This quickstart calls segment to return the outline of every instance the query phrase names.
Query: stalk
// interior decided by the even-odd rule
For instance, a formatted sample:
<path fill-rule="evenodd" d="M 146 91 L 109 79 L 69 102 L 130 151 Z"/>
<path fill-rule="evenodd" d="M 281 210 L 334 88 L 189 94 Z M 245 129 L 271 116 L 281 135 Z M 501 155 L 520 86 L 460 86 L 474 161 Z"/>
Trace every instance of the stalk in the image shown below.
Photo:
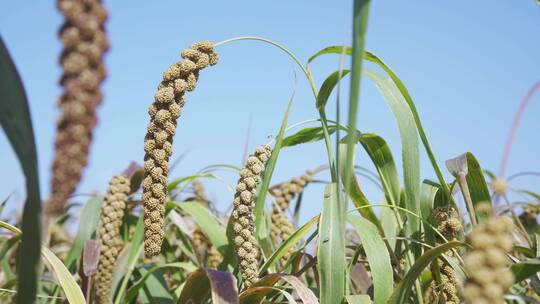
<path fill-rule="evenodd" d="M 214 45 L 216 47 L 236 41 L 244 40 L 248 40 L 259 41 L 272 45 L 283 51 L 299 66 L 303 73 L 306 77 L 310 85 L 314 97 L 317 101 L 318 91 L 316 85 L 311 73 L 307 67 L 302 64 L 302 63 L 292 52 L 282 45 L 271 40 L 265 38 L 253 36 L 243 36 L 229 39 L 219 42 Z M 324 138 L 331 174 L 332 182 L 336 182 L 337 178 L 337 173 L 334 161 L 333 153 L 327 121 L 326 115 L 324 109 L 318 110 L 320 118 L 323 131 Z"/>

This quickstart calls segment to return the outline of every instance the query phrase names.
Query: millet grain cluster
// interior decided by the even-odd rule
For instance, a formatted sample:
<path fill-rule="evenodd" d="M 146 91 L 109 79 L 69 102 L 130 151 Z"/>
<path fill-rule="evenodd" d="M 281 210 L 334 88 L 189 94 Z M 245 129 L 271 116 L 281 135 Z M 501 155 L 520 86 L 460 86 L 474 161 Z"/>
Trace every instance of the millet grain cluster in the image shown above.
<path fill-rule="evenodd" d="M 127 201 L 130 190 L 130 181 L 124 176 L 120 175 L 112 178 L 110 182 L 107 195 L 102 205 L 100 217 L 97 228 L 97 236 L 101 244 L 99 260 L 95 279 L 96 283 L 98 299 L 98 303 L 103 304 L 109 303 L 113 270 L 118 256 L 122 248 L 122 241 L 120 235 L 120 228 L 122 224 Z"/>
<path fill-rule="evenodd" d="M 82 172 L 87 165 L 89 149 L 92 139 L 92 132 L 97 122 L 96 109 L 103 99 L 100 87 L 106 75 L 103 57 L 109 47 L 104 26 L 107 19 L 107 13 L 100 0 L 58 0 L 57 5 L 66 20 L 58 33 L 63 44 L 63 49 L 60 59 L 63 72 L 60 82 L 63 88 L 63 92 L 57 103 L 62 113 L 57 122 L 57 133 L 55 141 L 55 155 L 52 167 L 51 195 L 45 207 L 45 212 L 55 216 L 60 215 L 66 211 L 67 201 L 74 192 L 81 178 Z"/>
<path fill-rule="evenodd" d="M 449 265 L 438 259 L 437 263 L 441 277 L 441 286 L 438 286 L 435 280 L 431 282 L 430 286 L 427 288 L 425 296 L 425 302 L 430 303 L 434 302 L 435 300 L 436 291 L 441 290 L 444 303 L 451 304 L 459 304 L 460 300 L 458 294 L 458 280 L 454 269 Z M 458 212 L 453 206 L 445 206 L 434 209 L 432 215 L 433 222 L 435 223 L 437 231 L 448 241 L 454 240 L 458 234 L 462 227 Z M 453 256 L 453 252 L 446 253 L 449 257 Z M 441 242 L 445 241 L 439 238 Z"/>
<path fill-rule="evenodd" d="M 261 182 L 266 163 L 270 157 L 271 153 L 271 147 L 266 145 L 256 149 L 255 153 L 249 156 L 244 167 L 240 172 L 240 178 L 236 187 L 236 191 L 233 203 L 233 211 L 230 219 L 233 229 L 233 235 L 235 246 L 235 250 L 244 282 L 247 287 L 258 281 L 259 247 L 254 235 L 255 227 L 255 216 L 254 212 L 256 193 L 256 188 Z"/>
<path fill-rule="evenodd" d="M 144 142 L 145 158 L 144 166 L 145 176 L 142 184 L 143 188 L 142 200 L 144 205 L 144 212 L 145 232 L 144 236 L 145 252 L 147 257 L 155 256 L 160 253 L 164 235 L 164 204 L 167 194 L 169 159 L 172 154 L 172 144 L 174 135 L 176 131 L 177 120 L 185 103 L 184 96 L 187 91 L 194 91 L 200 71 L 209 65 L 217 64 L 218 57 L 211 42 L 206 41 L 194 44 L 181 53 L 182 60 L 170 66 L 164 73 L 162 82 L 159 84 L 154 103 L 149 108 L 150 120 Z"/>
<path fill-rule="evenodd" d="M 513 224 L 509 218 L 501 216 L 502 217 L 490 218 L 485 222 L 475 227 L 468 238 L 469 243 L 473 248 L 464 258 L 465 269 L 469 276 L 464 286 L 464 296 L 466 303 L 473 304 L 501 304 L 505 303 L 504 294 L 514 283 L 514 278 L 512 273 L 508 266 L 509 260 L 506 254 L 512 250 L 513 246 L 512 234 Z"/>
<path fill-rule="evenodd" d="M 294 233 L 294 225 L 286 213 L 291 202 L 298 194 L 302 192 L 309 182 L 311 182 L 313 178 L 314 172 L 309 171 L 300 177 L 294 178 L 287 182 L 277 185 L 270 190 L 271 195 L 275 198 L 273 205 L 271 217 L 272 224 L 271 229 L 271 236 L 276 242 L 285 241 Z M 289 258 L 292 250 L 282 257 L 282 262 L 285 263 Z"/>

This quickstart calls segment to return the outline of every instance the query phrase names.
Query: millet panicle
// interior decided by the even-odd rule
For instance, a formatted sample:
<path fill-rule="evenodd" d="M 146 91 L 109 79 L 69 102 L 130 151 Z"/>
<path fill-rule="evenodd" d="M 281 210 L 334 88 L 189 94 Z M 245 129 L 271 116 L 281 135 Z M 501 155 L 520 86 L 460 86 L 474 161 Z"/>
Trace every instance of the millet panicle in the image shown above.
<path fill-rule="evenodd" d="M 176 131 L 177 120 L 185 103 L 184 94 L 188 91 L 194 91 L 200 71 L 209 65 L 217 64 L 218 57 L 214 50 L 213 43 L 206 41 L 204 42 L 196 43 L 181 53 L 182 60 L 172 65 L 163 73 L 163 81 L 159 84 L 154 103 L 149 108 L 150 121 L 144 141 L 145 158 L 144 156 L 144 170 L 145 174 L 142 185 L 143 189 L 142 199 L 144 207 L 144 216 L 145 230 L 144 237 L 145 253 L 147 257 L 155 256 L 160 253 L 164 235 L 164 204 L 167 194 L 167 189 L 169 165 L 169 159 L 172 154 L 172 147 L 173 137 Z"/>
<path fill-rule="evenodd" d="M 439 290 L 443 290 L 441 295 L 445 303 L 450 304 L 459 304 L 460 300 L 458 294 L 458 280 L 454 269 L 449 265 L 440 260 L 436 260 L 438 265 L 441 277 L 441 286 L 437 286 L 436 281 L 432 281 L 430 285 L 426 290 L 425 297 L 425 302 L 430 303 L 434 302 L 437 296 L 436 291 Z M 432 218 L 438 232 L 448 241 L 454 240 L 461 229 L 462 225 L 457 210 L 452 206 L 446 206 L 433 209 Z M 451 257 L 454 253 L 450 251 L 446 254 Z M 445 242 L 439 236 L 440 243 Z"/>
<path fill-rule="evenodd" d="M 87 164 L 89 149 L 92 139 L 92 131 L 97 122 L 96 109 L 102 100 L 101 85 L 106 76 L 103 57 L 109 48 L 104 26 L 107 19 L 107 13 L 100 0 L 58 0 L 57 5 L 65 20 L 59 32 L 63 45 L 63 49 L 60 60 L 63 71 L 60 81 L 63 91 L 58 103 L 61 113 L 57 123 L 57 132 L 55 142 L 55 154 L 52 166 L 51 194 L 44 208 L 45 213 L 57 216 L 65 212 L 67 207 L 67 201 L 74 192 L 81 178 L 82 172 Z"/>
<path fill-rule="evenodd" d="M 240 178 L 236 187 L 236 191 L 233 203 L 233 209 L 230 220 L 233 228 L 233 235 L 236 253 L 240 267 L 241 274 L 247 287 L 258 281 L 259 247 L 254 235 L 255 227 L 255 217 L 254 210 L 255 204 L 256 188 L 261 182 L 266 163 L 270 157 L 271 153 L 271 147 L 267 145 L 256 148 L 255 153 L 249 156 L 244 167 L 240 172 Z"/>
<path fill-rule="evenodd" d="M 120 235 L 120 228 L 122 224 L 127 201 L 130 190 L 130 181 L 124 175 L 118 175 L 111 179 L 107 195 L 102 205 L 100 217 L 97 228 L 97 236 L 101 244 L 99 260 L 95 279 L 96 283 L 98 300 L 99 304 L 105 304 L 110 302 L 111 285 L 113 270 L 122 247 L 122 241 Z"/>
<path fill-rule="evenodd" d="M 505 303 L 504 294 L 514 283 L 514 278 L 513 274 L 509 268 L 509 258 L 505 255 L 512 250 L 513 246 L 512 234 L 513 226 L 512 221 L 507 217 L 502 216 L 491 218 L 475 227 L 468 237 L 468 241 L 473 248 L 464 258 L 464 263 L 465 269 L 469 276 L 464 285 L 464 296 L 466 303 L 475 304 L 501 304 Z"/>
<path fill-rule="evenodd" d="M 287 182 L 275 186 L 270 189 L 270 192 L 275 199 L 272 208 L 271 219 L 272 223 L 271 230 L 271 236 L 277 243 L 281 238 L 281 241 L 286 241 L 294 232 L 294 225 L 287 215 L 286 212 L 292 200 L 297 195 L 302 192 L 307 185 L 312 181 L 314 174 L 312 171 L 307 171 L 304 175 L 294 178 Z M 290 258 L 291 250 L 281 259 L 284 263 Z"/>

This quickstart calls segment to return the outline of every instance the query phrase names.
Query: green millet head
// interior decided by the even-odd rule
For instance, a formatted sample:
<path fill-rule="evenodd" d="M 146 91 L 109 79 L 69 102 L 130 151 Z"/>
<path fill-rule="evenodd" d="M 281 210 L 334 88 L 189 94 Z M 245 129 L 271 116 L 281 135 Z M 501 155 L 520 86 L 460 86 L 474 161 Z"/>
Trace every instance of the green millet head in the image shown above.
<path fill-rule="evenodd" d="M 448 304 L 459 304 L 460 302 L 457 292 L 457 283 L 456 274 L 453 268 L 439 260 L 437 262 L 439 267 L 441 278 L 441 286 L 437 286 L 435 280 L 431 282 L 430 286 L 426 291 L 426 296 L 428 299 L 432 299 L 436 297 L 435 292 L 442 290 L 442 292 L 439 296 Z M 452 206 L 445 206 L 434 209 L 431 216 L 433 222 L 438 232 L 448 241 L 453 240 L 461 229 L 462 225 L 457 210 Z M 452 251 L 447 254 L 452 255 Z M 442 241 L 442 238 L 438 238 Z"/>
<path fill-rule="evenodd" d="M 464 260 L 465 269 L 469 275 L 464 287 L 464 296 L 467 303 L 479 304 L 486 303 L 505 303 L 504 298 L 504 293 L 514 284 L 514 277 L 508 266 L 509 261 L 506 254 L 511 251 L 513 246 L 512 237 L 513 224 L 509 218 L 505 217 L 499 217 L 495 218 L 491 218 L 485 222 L 475 227 L 467 239 L 473 248 L 467 255 Z"/>
<path fill-rule="evenodd" d="M 279 184 L 271 188 L 270 192 L 275 199 L 274 200 L 271 218 L 272 221 L 271 234 L 274 241 L 279 242 L 279 240 L 285 241 L 291 236 L 294 231 L 294 226 L 286 213 L 290 203 L 295 196 L 302 192 L 307 185 L 313 180 L 314 172 L 308 171 L 303 175 L 292 179 L 287 182 Z M 290 256 L 292 250 L 282 258 L 282 262 L 286 262 Z"/>
<path fill-rule="evenodd" d="M 63 49 L 60 60 L 63 71 L 60 83 L 63 87 L 63 91 L 58 103 L 62 113 L 57 122 L 57 132 L 55 142 L 55 154 L 52 166 L 51 194 L 43 209 L 45 213 L 55 216 L 61 215 L 66 211 L 67 201 L 74 192 L 81 178 L 83 169 L 87 166 L 87 158 L 92 138 L 92 131 L 97 122 L 96 108 L 102 101 L 100 86 L 106 75 L 103 57 L 109 48 L 104 27 L 107 16 L 106 12 L 100 0 L 57 0 L 58 8 L 66 20 L 60 30 L 59 35 L 63 43 Z"/>
<path fill-rule="evenodd" d="M 294 197 L 303 191 L 306 186 L 313 180 L 314 172 L 308 170 L 304 175 L 292 179 L 287 182 L 279 184 L 275 186 L 270 189 L 270 193 L 275 197 L 275 202 L 279 205 L 282 210 L 286 210 Z"/>
<path fill-rule="evenodd" d="M 142 199 L 144 207 L 145 227 L 144 241 L 146 257 L 151 257 L 160 254 L 164 233 L 164 204 L 167 194 L 167 176 L 169 168 L 169 159 L 172 154 L 172 147 L 173 137 L 176 131 L 177 120 L 185 103 L 184 96 L 185 92 L 194 90 L 200 71 L 209 65 L 217 64 L 218 57 L 214 50 L 213 43 L 206 41 L 193 44 L 190 48 L 182 52 L 182 60 L 172 65 L 164 72 L 162 81 L 159 85 L 156 93 L 154 102 L 149 109 L 150 120 L 144 142 L 145 155 L 144 160 L 145 176 L 143 182 L 143 194 Z"/>
<path fill-rule="evenodd" d="M 433 210 L 432 217 L 433 221 L 435 224 L 438 232 L 444 236 L 446 240 L 450 240 L 454 239 L 461 229 L 462 227 L 458 212 L 454 207 L 450 206 L 443 206 L 445 207 L 440 207 Z"/>
<path fill-rule="evenodd" d="M 262 180 L 262 176 L 266 163 L 270 157 L 271 153 L 271 147 L 267 145 L 256 148 L 255 153 L 249 156 L 244 167 L 240 172 L 240 178 L 237 184 L 236 191 L 233 203 L 233 210 L 230 218 L 233 229 L 233 235 L 236 253 L 239 263 L 241 272 L 245 283 L 248 287 L 258 280 L 259 246 L 254 236 L 255 224 L 254 207 L 255 203 L 256 189 Z"/>
<path fill-rule="evenodd" d="M 122 243 L 120 235 L 120 227 L 122 224 L 127 201 L 130 190 L 130 181 L 124 176 L 120 175 L 112 178 L 110 182 L 107 195 L 102 205 L 100 217 L 97 228 L 97 236 L 101 244 L 100 255 L 96 275 L 96 283 L 98 299 L 98 303 L 103 304 L 110 303 L 111 283 L 114 266 L 121 249 Z"/>

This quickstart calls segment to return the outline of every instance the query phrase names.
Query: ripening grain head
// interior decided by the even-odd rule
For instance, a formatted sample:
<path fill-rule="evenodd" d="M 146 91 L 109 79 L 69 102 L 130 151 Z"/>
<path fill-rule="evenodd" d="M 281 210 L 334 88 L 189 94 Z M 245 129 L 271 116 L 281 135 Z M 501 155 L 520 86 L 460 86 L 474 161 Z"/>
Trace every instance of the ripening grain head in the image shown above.
<path fill-rule="evenodd" d="M 472 304 L 505 303 L 503 295 L 514 284 L 514 277 L 508 266 L 510 261 L 506 255 L 512 250 L 513 246 L 512 234 L 513 224 L 509 218 L 502 216 L 495 218 L 491 218 L 487 221 L 475 227 L 468 238 L 470 244 L 473 248 L 467 255 L 464 260 L 465 268 L 469 276 L 464 287 L 464 295 L 466 302 Z"/>
<path fill-rule="evenodd" d="M 243 279 L 245 283 L 248 287 L 258 280 L 259 256 L 259 246 L 254 236 L 255 226 L 255 217 L 254 210 L 255 204 L 256 188 L 261 182 L 266 163 L 270 157 L 272 149 L 268 146 L 263 146 L 256 149 L 255 153 L 249 156 L 245 166 L 240 172 L 240 178 L 237 184 L 236 191 L 233 203 L 233 211 L 230 219 L 232 223 L 235 249 Z"/>
<path fill-rule="evenodd" d="M 104 27 L 107 17 L 107 13 L 100 0 L 77 1 L 71 0 L 58 0 L 58 7 L 65 19 L 59 33 L 63 45 L 63 49 L 60 60 L 63 71 L 60 83 L 63 87 L 63 91 L 58 103 L 61 113 L 57 123 L 57 132 L 55 142 L 55 154 L 52 167 L 51 195 L 45 206 L 45 213 L 57 216 L 66 211 L 67 201 L 74 192 L 81 178 L 82 173 L 87 164 L 88 153 L 92 138 L 93 129 L 97 121 L 96 110 L 102 99 L 100 86 L 106 75 L 103 57 L 109 46 Z"/>
<path fill-rule="evenodd" d="M 100 254 L 96 276 L 96 283 L 98 299 L 98 303 L 109 303 L 113 270 L 118 256 L 122 247 L 122 243 L 120 235 L 120 230 L 124 217 L 128 195 L 130 191 L 130 181 L 124 176 L 120 175 L 112 178 L 110 182 L 107 195 L 103 203 L 97 229 L 97 236 L 101 244 Z"/>
<path fill-rule="evenodd" d="M 154 103 L 149 108 L 150 121 L 144 142 L 145 158 L 144 168 L 145 172 L 143 183 L 143 195 L 145 232 L 144 236 L 145 252 L 148 257 L 154 256 L 160 253 L 164 235 L 164 204 L 167 194 L 167 189 L 169 165 L 169 159 L 172 154 L 172 147 L 173 137 L 176 131 L 177 120 L 180 115 L 185 102 L 184 98 L 185 92 L 194 90 L 196 85 L 200 70 L 210 65 L 216 64 L 218 57 L 211 42 L 194 43 L 189 49 L 182 51 L 182 60 L 172 65 L 163 73 L 163 81 L 159 84 Z"/>

